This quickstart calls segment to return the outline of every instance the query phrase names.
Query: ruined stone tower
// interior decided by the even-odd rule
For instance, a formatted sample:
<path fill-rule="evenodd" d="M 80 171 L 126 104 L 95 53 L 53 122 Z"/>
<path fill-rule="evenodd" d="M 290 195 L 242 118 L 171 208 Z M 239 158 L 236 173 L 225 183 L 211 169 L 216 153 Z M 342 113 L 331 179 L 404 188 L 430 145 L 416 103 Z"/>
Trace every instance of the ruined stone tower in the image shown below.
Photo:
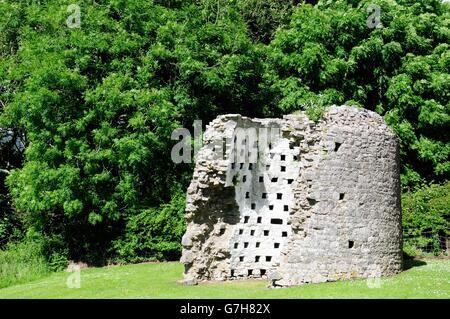
<path fill-rule="evenodd" d="M 304 113 L 286 116 L 282 119 L 253 119 L 236 115 L 223 115 L 211 122 L 204 135 L 204 145 L 199 153 L 192 181 L 188 191 L 186 212 L 187 230 L 182 240 L 183 252 L 181 260 L 185 266 L 185 280 L 189 281 L 238 279 L 243 278 L 268 278 L 272 286 L 287 286 L 305 283 L 390 275 L 402 270 L 402 242 L 399 174 L 398 140 L 378 114 L 366 110 L 343 106 L 332 106 L 318 123 L 311 122 Z"/>

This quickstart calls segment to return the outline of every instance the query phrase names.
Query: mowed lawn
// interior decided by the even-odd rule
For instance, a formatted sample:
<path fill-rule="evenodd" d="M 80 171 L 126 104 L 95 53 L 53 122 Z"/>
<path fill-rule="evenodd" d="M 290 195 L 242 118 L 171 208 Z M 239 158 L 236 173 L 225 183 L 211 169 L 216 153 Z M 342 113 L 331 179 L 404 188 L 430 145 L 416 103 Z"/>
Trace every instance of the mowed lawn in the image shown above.
<path fill-rule="evenodd" d="M 362 280 L 312 284 L 294 287 L 278 289 L 268 289 L 266 280 L 254 280 L 213 283 L 206 283 L 195 286 L 183 286 L 176 283 L 182 276 L 182 265 L 178 263 L 165 263 L 143 264 L 81 269 L 81 288 L 68 288 L 67 281 L 70 274 L 65 272 L 55 273 L 45 278 L 32 282 L 0 289 L 0 298 L 354 298 L 450 298 L 450 260 L 444 260 L 408 261 L 407 267 L 412 267 L 393 277 L 383 278 L 378 282 L 369 282 Z"/>

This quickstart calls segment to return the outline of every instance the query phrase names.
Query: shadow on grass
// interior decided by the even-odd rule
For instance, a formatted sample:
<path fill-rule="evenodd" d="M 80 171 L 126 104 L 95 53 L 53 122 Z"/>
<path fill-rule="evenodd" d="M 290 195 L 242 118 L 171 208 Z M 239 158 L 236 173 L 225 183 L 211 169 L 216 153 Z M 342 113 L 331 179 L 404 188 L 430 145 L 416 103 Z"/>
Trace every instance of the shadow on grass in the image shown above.
<path fill-rule="evenodd" d="M 405 259 L 404 261 L 403 270 L 407 270 L 412 268 L 414 267 L 418 267 L 423 266 L 428 264 L 425 261 L 416 259 Z"/>

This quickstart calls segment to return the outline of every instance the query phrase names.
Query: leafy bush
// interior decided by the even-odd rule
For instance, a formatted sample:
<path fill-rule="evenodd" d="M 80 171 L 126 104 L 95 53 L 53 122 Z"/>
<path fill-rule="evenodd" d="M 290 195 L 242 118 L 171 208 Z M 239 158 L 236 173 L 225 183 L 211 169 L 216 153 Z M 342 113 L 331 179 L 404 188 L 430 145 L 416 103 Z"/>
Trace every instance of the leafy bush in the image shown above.
<path fill-rule="evenodd" d="M 114 244 L 117 254 L 115 261 L 124 262 L 136 262 L 148 260 L 173 260 L 179 258 L 181 250 L 181 238 L 185 231 L 185 224 L 183 219 L 185 206 L 185 196 L 184 192 L 178 191 L 169 204 L 164 204 L 157 208 L 148 209 L 143 211 L 137 215 L 133 216 L 127 221 L 125 233 L 122 239 L 117 240 Z"/>
<path fill-rule="evenodd" d="M 425 185 L 411 192 L 404 193 L 402 197 L 404 240 L 404 250 L 410 255 L 414 255 L 422 252 L 435 254 L 436 255 L 444 253 L 450 247 L 446 247 L 450 241 L 450 210 L 450 181 L 441 185 L 435 184 Z"/>
<path fill-rule="evenodd" d="M 34 280 L 43 276 L 50 272 L 51 270 L 44 256 L 43 245 L 41 241 L 25 241 L 17 243 L 10 242 L 4 250 L 0 250 L 0 288 L 6 287 L 12 285 Z"/>

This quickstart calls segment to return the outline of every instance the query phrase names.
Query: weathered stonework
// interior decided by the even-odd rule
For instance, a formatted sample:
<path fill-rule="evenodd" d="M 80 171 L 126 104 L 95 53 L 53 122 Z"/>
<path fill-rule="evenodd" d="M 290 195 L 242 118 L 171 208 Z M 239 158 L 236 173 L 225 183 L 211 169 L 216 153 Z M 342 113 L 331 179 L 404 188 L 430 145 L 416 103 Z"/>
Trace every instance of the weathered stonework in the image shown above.
<path fill-rule="evenodd" d="M 252 119 L 236 115 L 224 115 L 211 122 L 204 135 L 204 147 L 199 151 L 193 178 L 188 191 L 186 212 L 187 230 L 182 240 L 183 250 L 181 261 L 185 264 L 185 280 L 190 283 L 203 280 L 223 280 L 256 277 L 268 278 L 272 286 L 287 286 L 305 283 L 391 275 L 402 270 L 402 242 L 399 174 L 398 140 L 378 114 L 366 110 L 343 106 L 332 106 L 318 123 L 311 122 L 304 113 L 286 116 L 282 119 Z"/>

